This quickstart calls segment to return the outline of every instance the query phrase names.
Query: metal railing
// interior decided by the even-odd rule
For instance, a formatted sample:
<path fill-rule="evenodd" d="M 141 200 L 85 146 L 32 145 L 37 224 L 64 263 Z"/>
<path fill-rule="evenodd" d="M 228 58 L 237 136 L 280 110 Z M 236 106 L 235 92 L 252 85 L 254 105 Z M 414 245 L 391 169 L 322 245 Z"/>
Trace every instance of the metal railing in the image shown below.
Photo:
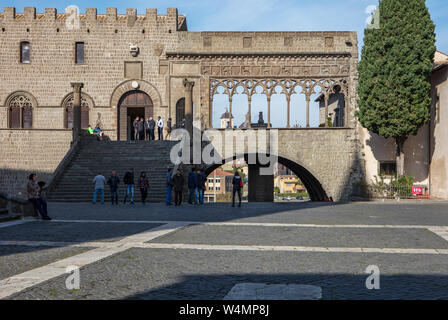
<path fill-rule="evenodd" d="M 423 199 L 430 199 L 429 188 L 426 186 L 416 185 L 412 186 L 398 185 L 385 185 L 387 184 L 379 186 L 369 186 L 368 190 L 370 198 L 381 199 L 414 199 L 418 200 Z"/>

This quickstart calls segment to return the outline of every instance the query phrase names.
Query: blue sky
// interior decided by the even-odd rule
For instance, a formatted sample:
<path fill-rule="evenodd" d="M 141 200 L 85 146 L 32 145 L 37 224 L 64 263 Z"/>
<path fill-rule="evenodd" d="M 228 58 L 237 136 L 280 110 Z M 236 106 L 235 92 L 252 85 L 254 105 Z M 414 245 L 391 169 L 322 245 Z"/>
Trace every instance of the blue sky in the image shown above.
<path fill-rule="evenodd" d="M 32 1 L 24 0 L 1 0 L 1 7 L 15 5 L 17 12 L 23 12 L 23 6 L 35 6 L 39 12 L 43 12 L 46 7 L 57 8 L 60 13 L 69 5 L 77 5 L 83 13 L 87 7 L 96 7 L 99 13 L 105 13 L 107 7 L 117 7 L 119 13 L 125 13 L 126 8 L 137 8 L 138 13 L 144 13 L 146 8 L 157 8 L 160 13 L 165 13 L 167 7 L 178 7 L 179 13 L 187 15 L 188 26 L 190 31 L 357 31 L 361 49 L 365 22 L 368 16 L 365 9 L 370 5 L 376 5 L 378 0 L 272 0 L 228 0 L 224 1 L 206 0 L 132 0 L 126 1 L 104 0 L 36 0 Z M 437 46 L 440 51 L 448 53 L 448 0 L 427 0 L 427 6 L 436 25 Z M 277 126 L 284 126 L 284 112 L 278 112 L 273 118 L 273 124 Z M 246 111 L 235 109 L 236 124 L 242 123 Z M 304 118 L 293 110 L 292 123 L 302 123 Z M 217 107 L 214 114 L 222 113 L 225 108 L 223 99 Z M 273 102 L 273 107 L 284 108 L 280 98 L 277 102 Z M 260 112 L 266 109 L 261 99 L 259 105 Z M 257 101 L 255 101 L 255 108 L 252 117 L 257 117 Z M 302 104 L 298 108 L 302 109 Z"/>

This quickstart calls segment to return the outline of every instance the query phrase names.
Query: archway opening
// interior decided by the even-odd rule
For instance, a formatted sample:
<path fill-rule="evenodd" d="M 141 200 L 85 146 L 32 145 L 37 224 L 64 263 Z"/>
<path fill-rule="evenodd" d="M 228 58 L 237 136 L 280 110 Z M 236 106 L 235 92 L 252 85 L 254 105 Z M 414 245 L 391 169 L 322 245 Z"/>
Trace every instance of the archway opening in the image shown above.
<path fill-rule="evenodd" d="M 324 201 L 328 198 L 326 193 L 321 184 L 314 175 L 302 166 L 288 159 L 282 157 L 278 157 L 278 163 L 275 164 L 273 172 L 271 176 L 260 176 L 259 165 L 247 165 L 248 155 L 244 155 L 226 160 L 224 164 L 218 164 L 212 165 L 206 168 L 205 172 L 208 177 L 205 194 L 206 200 L 210 201 L 227 202 L 232 200 L 232 181 L 234 173 L 238 171 L 242 176 L 245 186 L 242 191 L 243 200 L 251 202 L 288 202 L 292 201 L 299 202 L 310 201 L 317 202 Z"/>
<path fill-rule="evenodd" d="M 154 108 L 153 103 L 150 97 L 145 92 L 137 90 L 133 90 L 126 93 L 121 97 L 118 106 L 118 136 L 119 140 L 135 140 L 135 134 L 133 126 L 133 122 L 138 118 L 143 118 L 145 119 L 154 116 Z"/>

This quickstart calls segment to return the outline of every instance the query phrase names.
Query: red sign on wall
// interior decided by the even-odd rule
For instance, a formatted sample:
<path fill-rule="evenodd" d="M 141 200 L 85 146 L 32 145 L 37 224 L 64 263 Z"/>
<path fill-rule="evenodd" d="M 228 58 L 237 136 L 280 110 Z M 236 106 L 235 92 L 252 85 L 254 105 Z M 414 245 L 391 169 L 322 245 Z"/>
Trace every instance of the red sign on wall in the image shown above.
<path fill-rule="evenodd" d="M 412 187 L 412 194 L 415 195 L 423 195 L 423 187 Z"/>

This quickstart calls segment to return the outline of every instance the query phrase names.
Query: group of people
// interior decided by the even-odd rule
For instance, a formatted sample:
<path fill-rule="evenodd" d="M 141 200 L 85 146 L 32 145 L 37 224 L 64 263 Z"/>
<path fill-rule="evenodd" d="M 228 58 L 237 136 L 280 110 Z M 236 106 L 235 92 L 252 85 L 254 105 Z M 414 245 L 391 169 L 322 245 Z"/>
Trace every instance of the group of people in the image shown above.
<path fill-rule="evenodd" d="M 104 134 L 102 128 L 98 125 L 93 129 L 91 125 L 89 123 L 87 131 L 91 135 L 95 135 L 99 141 L 103 141 L 103 136 Z"/>
<path fill-rule="evenodd" d="M 188 180 L 189 198 L 188 203 L 192 205 L 204 205 L 204 193 L 206 186 L 206 177 L 205 172 L 199 169 L 192 168 L 188 175 Z M 179 207 L 182 203 L 183 198 L 184 178 L 179 169 L 177 170 L 175 175 L 172 174 L 172 169 L 168 169 L 166 180 L 167 191 L 166 194 L 166 203 L 168 206 L 172 205 L 172 191 L 174 191 L 175 197 L 174 205 Z"/>
<path fill-rule="evenodd" d="M 119 190 L 120 180 L 115 169 L 107 180 L 100 172 L 93 180 L 94 186 L 93 204 L 97 204 L 98 193 L 101 197 L 101 203 L 104 204 L 104 190 L 106 184 L 110 187 L 111 199 L 112 205 L 119 205 Z M 126 190 L 123 202 L 123 204 L 127 204 L 128 197 L 132 206 L 134 203 L 134 193 L 135 179 L 134 168 L 132 168 L 126 172 L 123 178 L 123 182 L 126 186 Z M 142 204 L 145 205 L 148 196 L 150 185 L 146 172 L 141 172 L 137 182 L 137 186 L 141 193 Z"/>
<path fill-rule="evenodd" d="M 204 171 L 200 169 L 192 168 L 188 175 L 187 185 L 189 192 L 188 203 L 191 205 L 204 205 L 204 193 L 206 189 L 206 185 L 207 177 Z M 105 184 L 109 185 L 112 205 L 119 205 L 119 190 L 120 180 L 115 169 L 107 180 L 100 172 L 93 180 L 94 187 L 93 204 L 97 204 L 98 195 L 100 195 L 102 204 L 104 204 L 104 196 Z M 174 205 L 179 207 L 182 203 L 185 180 L 179 168 L 173 176 L 173 169 L 169 167 L 166 177 L 166 205 L 169 206 L 173 205 L 172 200 L 172 195 L 174 192 Z M 129 197 L 130 204 L 134 205 L 134 191 L 135 181 L 134 168 L 132 168 L 125 173 L 123 178 L 123 182 L 126 188 L 123 204 L 126 204 Z M 137 182 L 137 187 L 140 189 L 142 204 L 145 206 L 150 187 L 150 183 L 146 172 L 141 172 Z M 236 172 L 232 182 L 233 188 L 232 206 L 235 206 L 236 194 L 239 198 L 239 207 L 241 207 L 241 190 L 243 186 L 243 182 L 238 172 Z"/>
<path fill-rule="evenodd" d="M 165 129 L 167 132 L 165 138 L 163 133 L 164 127 L 164 123 L 163 119 L 159 116 L 156 122 L 152 117 L 148 117 L 146 120 L 142 117 L 143 118 L 137 117 L 133 122 L 134 140 L 155 140 L 155 131 L 157 127 L 158 140 L 166 140 L 171 137 L 172 127 L 172 118 L 168 119 Z"/>

